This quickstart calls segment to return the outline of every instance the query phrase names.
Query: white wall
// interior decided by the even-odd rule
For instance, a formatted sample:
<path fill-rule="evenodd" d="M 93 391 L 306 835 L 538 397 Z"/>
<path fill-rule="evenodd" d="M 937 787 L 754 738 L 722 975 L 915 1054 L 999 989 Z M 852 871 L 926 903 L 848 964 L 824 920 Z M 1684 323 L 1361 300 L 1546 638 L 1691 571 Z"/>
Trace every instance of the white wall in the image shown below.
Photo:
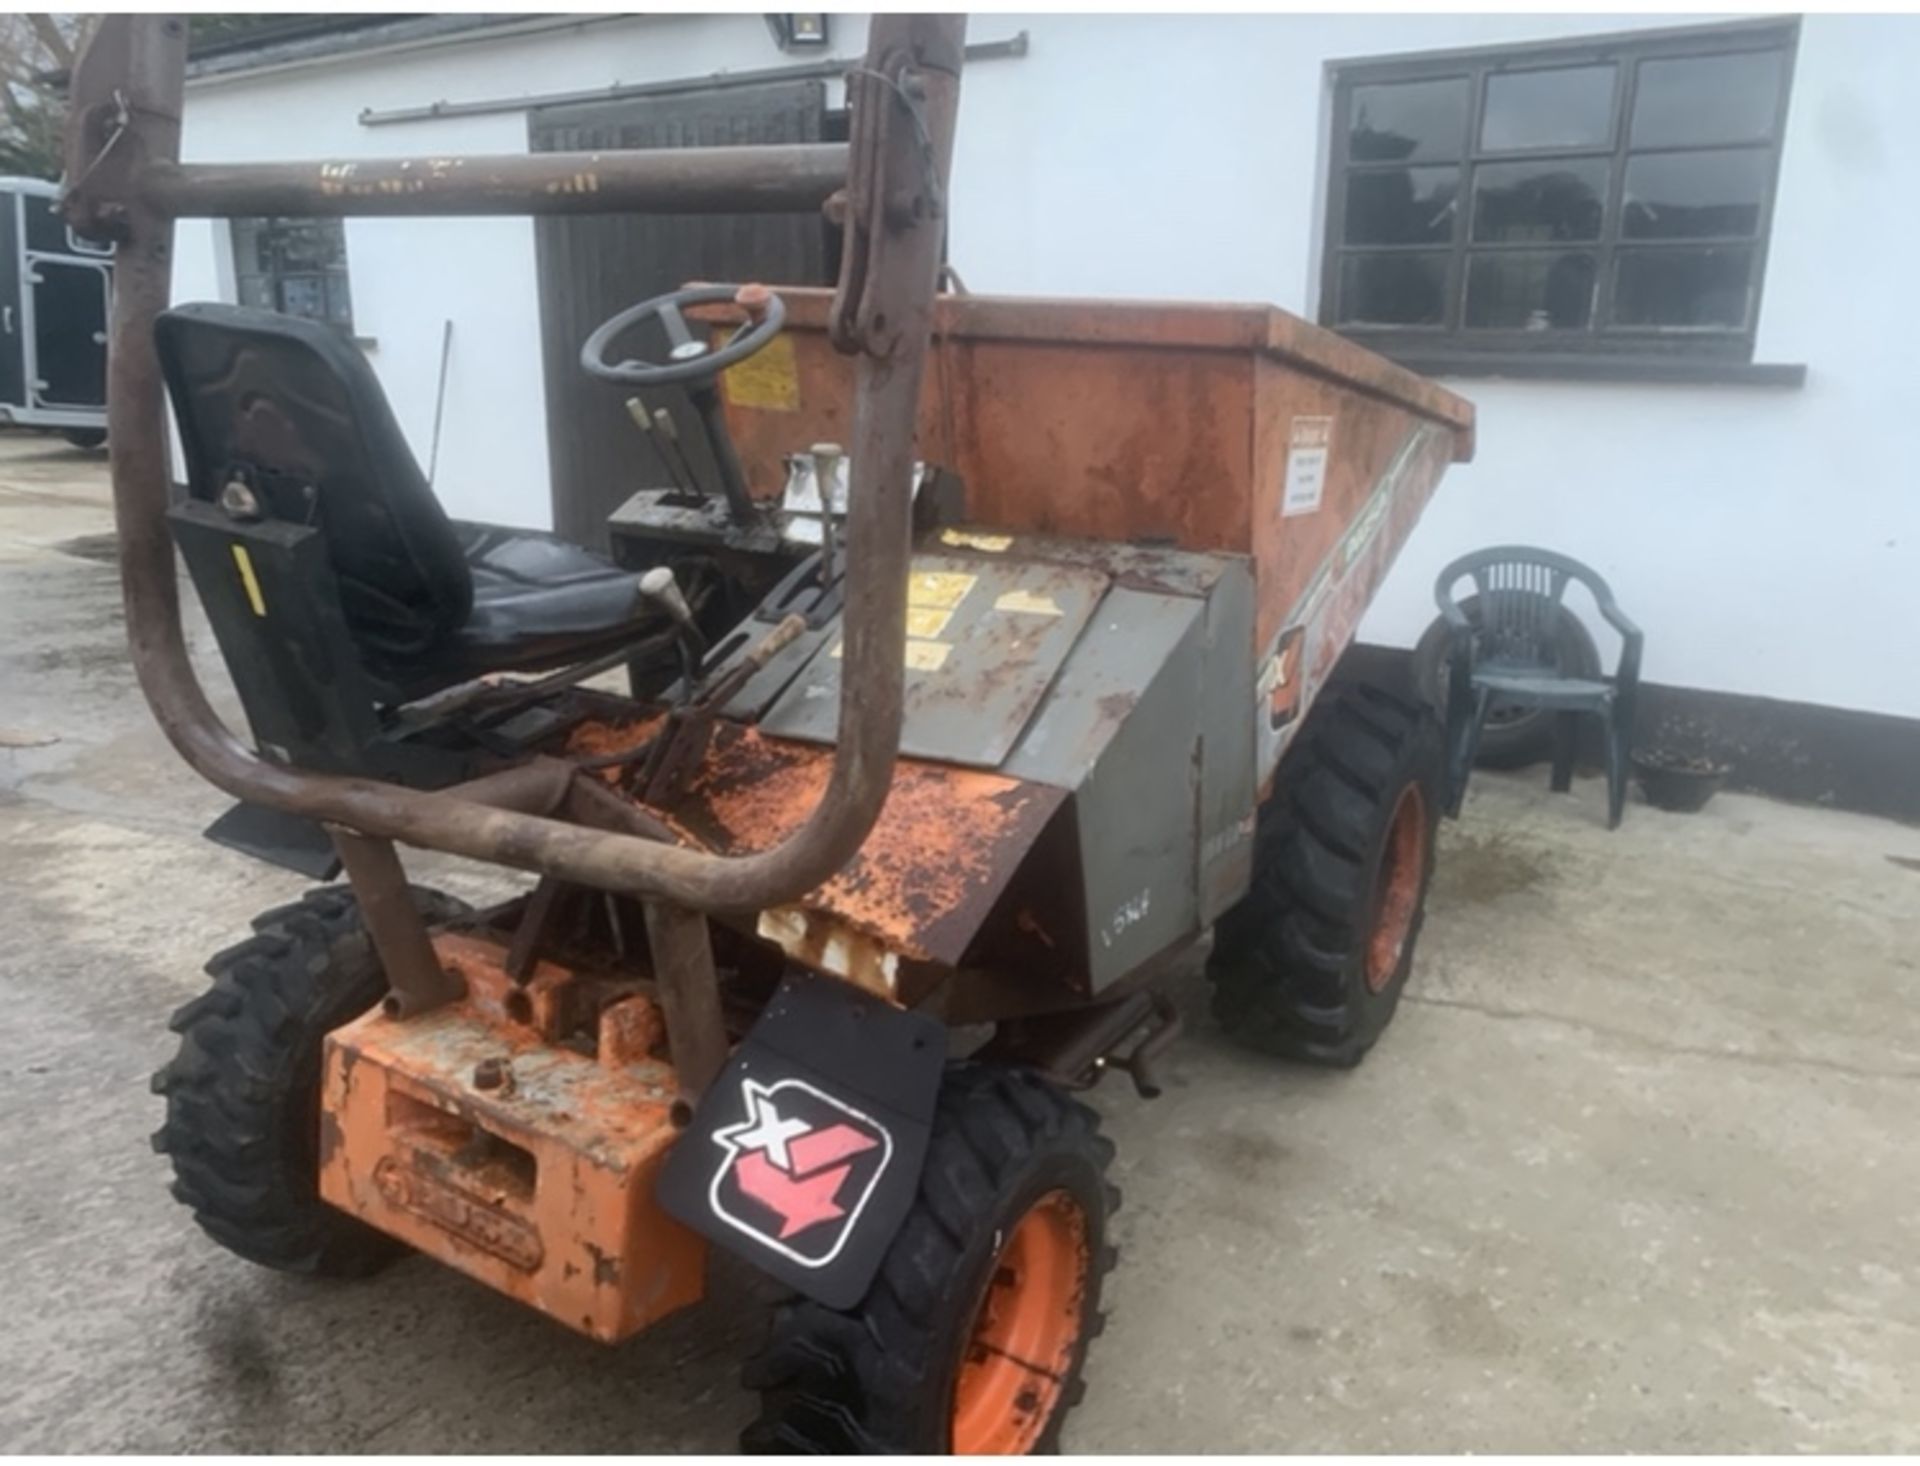
<path fill-rule="evenodd" d="M 1804 389 L 1458 382 L 1481 409 L 1479 459 L 1450 475 L 1362 629 L 1369 639 L 1410 644 L 1430 618 L 1432 575 L 1456 553 L 1505 539 L 1546 543 L 1595 564 L 1648 633 L 1646 675 L 1658 681 L 1919 716 L 1920 498 L 1906 431 L 1920 404 L 1911 241 L 1920 225 L 1920 145 L 1904 122 L 1920 60 L 1920 19 L 1819 15 L 1804 20 L 1759 327 L 1758 360 L 1807 363 Z M 1680 24 L 1689 17 L 1403 15 L 976 17 L 974 40 L 1032 32 L 1029 56 L 975 66 L 964 81 L 951 257 L 976 291 L 1264 300 L 1311 315 L 1324 184 L 1327 60 Z M 457 321 L 438 487 L 456 513 L 523 523 L 549 522 L 532 238 L 528 222 L 349 222 L 357 330 L 379 338 L 374 357 L 406 429 L 425 456 L 442 319 Z M 522 115 L 367 129 L 358 111 L 780 64 L 758 16 L 608 21 L 584 31 L 195 87 L 189 98 L 187 156 L 202 158 L 524 150 Z M 211 230 L 181 241 L 181 291 L 219 290 Z M 863 24 L 836 16 L 836 51 L 858 51 Z"/>

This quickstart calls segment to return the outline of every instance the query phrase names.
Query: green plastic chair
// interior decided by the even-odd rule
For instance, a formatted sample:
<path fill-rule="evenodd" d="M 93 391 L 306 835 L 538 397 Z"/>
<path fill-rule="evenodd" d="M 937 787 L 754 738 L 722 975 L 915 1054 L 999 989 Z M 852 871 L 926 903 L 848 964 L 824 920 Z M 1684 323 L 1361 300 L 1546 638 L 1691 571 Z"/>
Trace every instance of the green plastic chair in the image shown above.
<path fill-rule="evenodd" d="M 1495 697 L 1507 705 L 1539 708 L 1555 713 L 1552 789 L 1558 793 L 1570 790 L 1579 718 L 1585 713 L 1601 718 L 1605 733 L 1609 829 L 1618 827 L 1624 810 L 1631 736 L 1644 634 L 1621 610 L 1599 574 L 1565 555 L 1538 547 L 1507 545 L 1478 550 L 1449 563 L 1435 582 L 1435 598 L 1449 629 L 1449 689 L 1446 706 L 1446 812 L 1458 816 L 1472 769 L 1482 724 Z M 1561 605 L 1567 586 L 1576 580 L 1588 588 L 1601 615 L 1622 637 L 1621 658 L 1611 679 L 1568 676 L 1559 668 L 1556 637 Z M 1470 576 L 1477 594 L 1476 615 L 1470 617 L 1453 595 L 1457 583 Z"/>

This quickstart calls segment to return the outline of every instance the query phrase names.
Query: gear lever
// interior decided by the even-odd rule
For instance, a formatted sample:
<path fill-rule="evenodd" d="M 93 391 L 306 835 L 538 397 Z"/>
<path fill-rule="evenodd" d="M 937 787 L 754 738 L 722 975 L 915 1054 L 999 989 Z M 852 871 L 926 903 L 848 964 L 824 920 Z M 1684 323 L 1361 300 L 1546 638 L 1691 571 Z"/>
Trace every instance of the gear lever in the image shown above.
<path fill-rule="evenodd" d="M 640 577 L 639 586 L 641 594 L 658 606 L 673 623 L 676 646 L 681 660 L 684 686 L 689 700 L 698 692 L 702 662 L 708 649 L 707 641 L 695 622 L 692 611 L 671 569 L 662 565 L 651 568 Z"/>
<path fill-rule="evenodd" d="M 836 549 L 836 533 L 834 515 L 834 484 L 839 463 L 845 453 L 838 443 L 822 442 L 813 445 L 810 451 L 821 508 L 822 542 L 822 559 L 820 582 L 823 587 L 831 583 L 835 573 Z"/>

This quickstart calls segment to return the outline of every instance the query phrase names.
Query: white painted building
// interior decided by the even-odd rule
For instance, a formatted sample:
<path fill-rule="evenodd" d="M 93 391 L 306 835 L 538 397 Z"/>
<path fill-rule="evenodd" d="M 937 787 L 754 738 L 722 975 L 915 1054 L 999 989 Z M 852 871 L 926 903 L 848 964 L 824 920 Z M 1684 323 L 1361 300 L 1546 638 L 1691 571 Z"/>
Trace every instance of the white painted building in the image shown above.
<path fill-rule="evenodd" d="M 1449 382 L 1480 409 L 1478 459 L 1451 472 L 1362 630 L 1367 639 L 1408 646 L 1433 616 L 1429 587 L 1439 566 L 1460 552 L 1506 540 L 1552 545 L 1599 568 L 1647 632 L 1646 677 L 1660 683 L 1920 718 L 1920 486 L 1909 441 L 1920 406 L 1914 251 L 1920 232 L 1920 132 L 1911 125 L 1920 18 L 1814 15 L 1788 26 L 1785 108 L 1770 225 L 1763 192 L 1774 150 L 1740 163 L 1761 193 L 1715 195 L 1716 220 L 1759 218 L 1765 262 L 1749 333 L 1721 363 L 1668 366 L 1694 380 L 1636 380 L 1633 357 L 1610 368 L 1628 381 L 1467 376 Z M 971 24 L 975 43 L 1028 34 L 1027 54 L 972 65 L 963 84 L 950 258 L 975 292 L 1268 301 L 1319 319 L 1335 134 L 1361 124 L 1339 91 L 1339 63 L 1587 38 L 1600 44 L 1588 58 L 1507 53 L 1437 62 L 1439 70 L 1553 65 L 1557 110 L 1533 105 L 1551 143 L 1578 140 L 1584 65 L 1624 80 L 1653 53 L 1609 48 L 1648 16 L 982 16 Z M 535 17 L 501 28 L 386 41 L 321 56 L 299 47 L 212 59 L 190 84 L 184 150 L 191 161 L 522 152 L 530 145 L 524 107 L 414 121 L 363 121 L 363 113 L 522 98 L 859 55 L 865 19 L 834 15 L 828 48 L 810 58 L 782 54 L 762 16 L 751 16 Z M 550 514 L 534 225 L 527 219 L 346 221 L 353 321 L 423 462 L 432 432 L 444 322 L 454 323 L 436 484 L 456 515 L 543 526 Z M 237 298 L 231 226 L 191 221 L 179 237 L 176 299 Z M 1593 175 L 1630 167 L 1639 142 L 1686 141 L 1690 122 L 1654 117 L 1660 81 L 1611 99 L 1612 156 Z M 1604 274 L 1631 239 L 1689 232 L 1652 208 L 1627 216 L 1618 190 L 1594 201 L 1604 242 L 1573 250 Z M 1694 310 L 1732 324 L 1751 291 L 1699 306 L 1624 286 L 1578 302 L 1579 312 Z M 1506 287 L 1446 311 L 1520 310 L 1527 326 L 1553 325 L 1557 308 L 1523 309 L 1543 278 L 1520 261 Z M 1524 190 L 1506 202 L 1554 216 L 1511 237 L 1579 239 L 1587 224 Z M 1748 104 L 1709 75 L 1667 78 L 1722 120 Z M 1736 246 L 1666 268 L 1698 282 L 1751 258 Z M 1592 373 L 1589 331 L 1573 331 L 1556 370 Z M 1404 197 L 1379 230 L 1481 228 L 1407 216 Z M 1747 365 L 1805 367 L 1797 386 Z M 1446 174 L 1443 158 L 1415 180 L 1414 192 Z M 1532 139 L 1496 138 L 1525 158 Z"/>

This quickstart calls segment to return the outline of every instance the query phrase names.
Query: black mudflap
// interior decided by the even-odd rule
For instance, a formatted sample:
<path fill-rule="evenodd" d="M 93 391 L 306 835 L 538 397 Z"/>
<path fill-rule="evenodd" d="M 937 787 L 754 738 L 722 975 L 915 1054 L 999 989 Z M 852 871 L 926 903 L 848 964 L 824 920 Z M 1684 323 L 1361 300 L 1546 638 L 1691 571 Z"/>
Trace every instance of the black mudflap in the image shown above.
<path fill-rule="evenodd" d="M 836 980 L 798 973 L 788 977 L 701 1102 L 663 1169 L 656 1196 L 668 1214 L 827 1307 L 849 1308 L 865 1294 L 916 1193 L 945 1060 L 945 1031 L 937 1020 L 898 1010 Z"/>

